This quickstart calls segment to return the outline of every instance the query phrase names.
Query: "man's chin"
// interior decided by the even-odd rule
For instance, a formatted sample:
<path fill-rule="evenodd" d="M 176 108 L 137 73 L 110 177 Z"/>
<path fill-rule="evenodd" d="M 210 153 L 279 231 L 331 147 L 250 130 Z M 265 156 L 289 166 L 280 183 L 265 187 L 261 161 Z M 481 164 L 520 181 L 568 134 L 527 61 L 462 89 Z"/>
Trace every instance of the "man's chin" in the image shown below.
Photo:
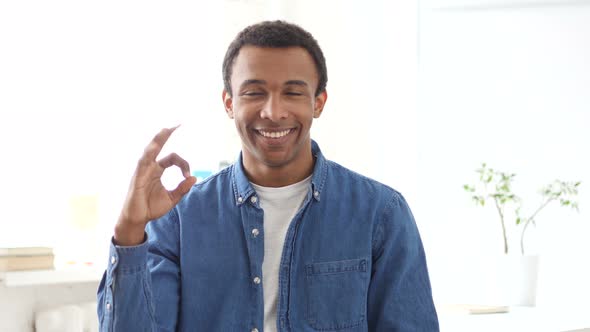
<path fill-rule="evenodd" d="M 266 157 L 268 158 L 263 158 L 261 161 L 265 166 L 273 168 L 280 168 L 285 166 L 288 165 L 290 160 L 286 157 L 282 158 L 272 157 L 274 158 L 270 158 Z"/>

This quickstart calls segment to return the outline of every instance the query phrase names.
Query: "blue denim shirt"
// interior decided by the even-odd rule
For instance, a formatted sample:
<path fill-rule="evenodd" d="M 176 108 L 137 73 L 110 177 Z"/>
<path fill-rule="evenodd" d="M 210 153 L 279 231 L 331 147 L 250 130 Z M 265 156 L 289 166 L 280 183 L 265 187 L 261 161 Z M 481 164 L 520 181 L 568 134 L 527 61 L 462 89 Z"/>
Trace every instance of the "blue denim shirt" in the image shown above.
<path fill-rule="evenodd" d="M 353 172 L 324 158 L 317 145 L 312 142 L 315 163 L 310 190 L 301 208 L 291 222 L 283 246 L 280 266 L 277 331 L 438 331 L 438 321 L 433 301 L 423 246 L 411 211 L 400 193 L 382 184 Z M 194 186 L 178 205 L 163 217 L 147 224 L 145 243 L 135 247 L 121 247 L 111 244 L 109 263 L 98 290 L 98 312 L 101 331 L 262 331 L 264 311 L 262 269 L 264 249 L 263 212 L 241 164 L 237 163 Z"/>

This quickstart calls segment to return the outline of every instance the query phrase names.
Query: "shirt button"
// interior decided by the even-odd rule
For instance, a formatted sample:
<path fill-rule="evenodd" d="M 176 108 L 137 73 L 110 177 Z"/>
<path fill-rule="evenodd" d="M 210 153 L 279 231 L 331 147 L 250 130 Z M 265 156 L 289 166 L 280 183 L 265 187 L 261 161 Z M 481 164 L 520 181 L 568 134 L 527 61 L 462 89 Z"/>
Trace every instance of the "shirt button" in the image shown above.
<path fill-rule="evenodd" d="M 252 231 L 252 235 L 255 237 L 257 237 L 259 234 L 260 233 L 258 229 L 254 228 Z"/>
<path fill-rule="evenodd" d="M 256 284 L 260 284 L 261 280 L 259 277 L 255 277 L 253 280 L 254 283 Z"/>
<path fill-rule="evenodd" d="M 238 197 L 237 201 L 238 199 L 238 203 L 242 203 L 243 202 L 243 198 L 241 196 L 239 197 Z"/>
<path fill-rule="evenodd" d="M 256 328 L 252 328 L 251 332 L 257 332 L 260 331 Z"/>
<path fill-rule="evenodd" d="M 318 198 L 320 194 L 319 191 L 315 191 L 314 193 L 314 197 Z"/>
<path fill-rule="evenodd" d="M 106 304 L 106 308 L 109 312 L 110 311 L 112 306 L 111 305 L 108 301 Z"/>
<path fill-rule="evenodd" d="M 114 256 L 112 256 L 110 262 L 111 260 L 111 264 L 115 264 L 116 261 L 116 257 Z"/>
<path fill-rule="evenodd" d="M 257 201 L 257 197 L 256 196 L 252 196 L 250 200 L 251 200 L 251 202 L 255 204 Z"/>

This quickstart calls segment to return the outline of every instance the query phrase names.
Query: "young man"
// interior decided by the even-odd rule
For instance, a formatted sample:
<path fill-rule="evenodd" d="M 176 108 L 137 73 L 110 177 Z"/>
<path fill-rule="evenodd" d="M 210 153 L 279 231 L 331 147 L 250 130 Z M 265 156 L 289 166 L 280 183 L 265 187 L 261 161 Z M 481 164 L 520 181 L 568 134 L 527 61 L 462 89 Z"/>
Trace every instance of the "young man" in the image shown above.
<path fill-rule="evenodd" d="M 324 158 L 318 146 L 309 136 L 313 119 L 320 117 L 327 98 L 326 88 L 327 74 L 324 57 L 315 39 L 300 27 L 280 21 L 258 23 L 243 30 L 230 45 L 223 64 L 224 83 L 223 102 L 228 116 L 233 119 L 242 141 L 242 153 L 236 163 L 197 185 L 190 175 L 189 164 L 174 153 L 156 162 L 157 156 L 175 128 L 163 129 L 146 148 L 134 174 L 126 201 L 115 229 L 109 264 L 98 291 L 98 312 L 102 331 L 439 331 L 421 239 L 410 210 L 400 192 L 348 170 Z M 185 177 L 174 191 L 166 191 L 160 180 L 163 170 L 173 165 L 180 167 Z"/>

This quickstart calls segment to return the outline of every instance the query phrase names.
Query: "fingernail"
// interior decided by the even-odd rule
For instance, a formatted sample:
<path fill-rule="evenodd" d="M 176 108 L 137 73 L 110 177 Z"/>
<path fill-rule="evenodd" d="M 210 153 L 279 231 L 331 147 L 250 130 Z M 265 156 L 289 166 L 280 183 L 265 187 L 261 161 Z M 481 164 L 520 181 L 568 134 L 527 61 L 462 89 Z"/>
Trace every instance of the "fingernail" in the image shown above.
<path fill-rule="evenodd" d="M 179 125 L 170 128 L 170 130 L 175 130 L 181 126 L 181 124 L 177 124 Z"/>

